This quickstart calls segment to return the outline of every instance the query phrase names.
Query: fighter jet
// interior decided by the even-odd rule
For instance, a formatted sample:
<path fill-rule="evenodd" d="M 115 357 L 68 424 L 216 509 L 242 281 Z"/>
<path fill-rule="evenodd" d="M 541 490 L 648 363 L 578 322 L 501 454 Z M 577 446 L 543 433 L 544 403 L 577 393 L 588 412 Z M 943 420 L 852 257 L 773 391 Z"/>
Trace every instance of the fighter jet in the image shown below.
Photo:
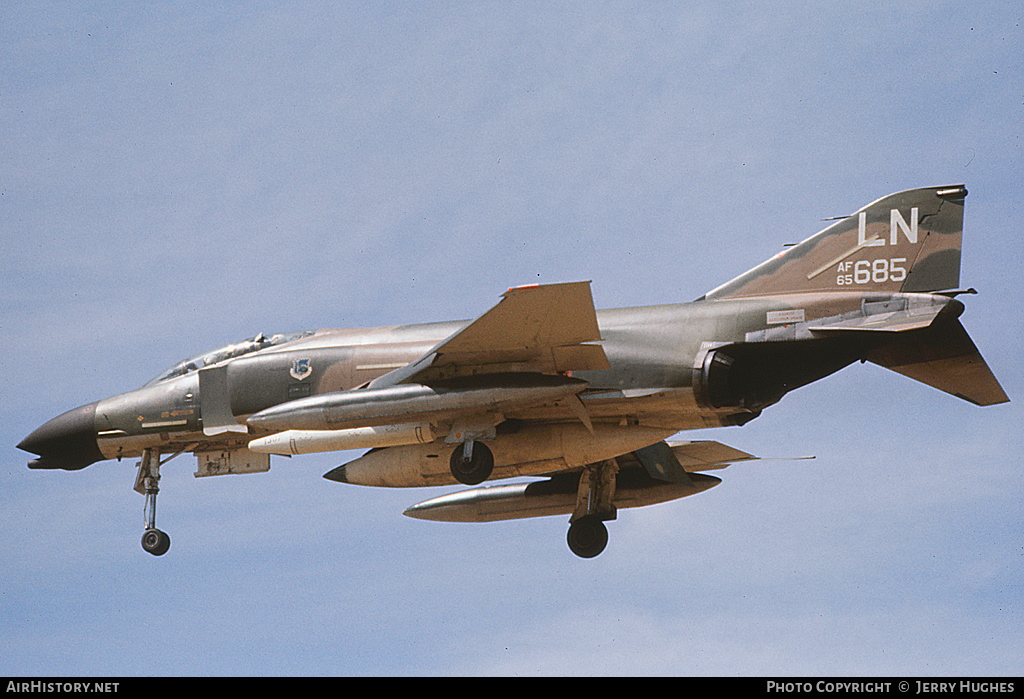
<path fill-rule="evenodd" d="M 171 539 L 155 525 L 161 466 L 184 452 L 197 456 L 197 476 L 266 472 L 272 456 L 367 448 L 365 454 L 324 474 L 332 482 L 382 487 L 475 486 L 410 506 L 404 514 L 426 520 L 480 522 L 568 514 L 568 548 L 586 559 L 603 552 L 617 510 L 663 502 L 700 493 L 721 481 L 707 472 L 757 457 L 712 441 L 673 441 L 671 437 L 687 430 L 746 424 L 789 392 L 857 362 L 871 362 L 983 407 L 1009 400 L 958 319 L 964 310 L 959 285 L 965 186 L 952 184 L 891 194 L 831 223 L 823 230 L 691 302 L 595 311 L 589 281 L 514 287 L 476 320 L 360 329 L 333 329 L 256 337 L 181 361 L 138 389 L 81 406 L 44 423 L 17 446 L 38 456 L 28 468 L 78 470 L 100 460 L 139 458 L 134 488 L 146 498 L 143 549 L 156 556 L 167 552 Z M 534 480 L 504 485 L 479 485 L 516 476 Z"/>

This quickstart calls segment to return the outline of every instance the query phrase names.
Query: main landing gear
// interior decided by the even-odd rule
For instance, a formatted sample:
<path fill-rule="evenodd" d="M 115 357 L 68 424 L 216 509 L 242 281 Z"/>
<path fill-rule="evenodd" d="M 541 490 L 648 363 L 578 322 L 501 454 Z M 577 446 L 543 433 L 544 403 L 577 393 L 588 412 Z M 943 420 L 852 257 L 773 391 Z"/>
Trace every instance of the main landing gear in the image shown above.
<path fill-rule="evenodd" d="M 159 489 L 158 484 L 160 477 L 159 469 L 160 465 L 159 456 L 159 451 L 154 449 L 148 449 L 144 451 L 142 460 L 139 464 L 139 468 L 134 489 L 145 496 L 145 529 L 141 542 L 143 549 L 154 556 L 160 556 L 167 552 L 170 546 L 170 538 L 168 534 L 156 528 L 156 502 Z"/>
<path fill-rule="evenodd" d="M 484 444 L 471 440 L 467 440 L 455 448 L 450 458 L 450 471 L 456 480 L 466 485 L 476 485 L 483 482 L 491 475 L 494 465 L 493 452 Z"/>
<path fill-rule="evenodd" d="M 618 465 L 614 459 L 587 465 L 581 473 L 575 509 L 570 519 L 570 525 L 567 535 L 567 542 L 570 549 L 575 555 L 584 558 L 593 558 L 600 554 L 605 548 L 608 542 L 608 532 L 604 522 L 616 519 L 616 509 L 613 503 Z"/>

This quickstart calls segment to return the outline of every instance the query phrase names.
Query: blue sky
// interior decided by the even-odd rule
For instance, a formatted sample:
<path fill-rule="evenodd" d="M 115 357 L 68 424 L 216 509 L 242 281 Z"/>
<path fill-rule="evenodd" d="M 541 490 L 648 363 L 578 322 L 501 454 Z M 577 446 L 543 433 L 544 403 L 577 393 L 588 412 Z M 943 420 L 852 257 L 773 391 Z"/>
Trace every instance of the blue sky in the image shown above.
<path fill-rule="evenodd" d="M 0 228 L 2 236 L 2 434 L 8 446 L 0 476 L 0 675 L 402 675 L 509 674 L 905 675 L 1018 674 L 1024 657 L 1021 438 L 1020 228 L 1024 91 L 1021 3 L 844 3 L 600 4 L 564 3 L 266 4 L 9 3 L 0 13 Z M 619 515 L 604 555 L 586 562 L 569 554 L 561 517 L 486 525 L 433 524 L 401 517 L 404 507 L 450 489 L 376 490 L 330 483 L 320 477 L 353 453 L 276 459 L 269 475 L 193 479 L 194 460 L 182 457 L 165 466 L 158 519 L 174 543 L 161 560 L 140 550 L 143 499 L 132 491 L 134 463 L 102 462 L 78 473 L 30 472 L 16 442 L 63 410 L 135 387 L 184 357 L 261 332 L 472 318 L 518 283 L 591 280 L 599 308 L 691 300 L 825 226 L 822 222 L 900 189 L 963 182 L 968 188 L 961 284 L 978 288 L 962 320 L 1014 403 L 983 410 L 871 365 L 858 365 L 792 394 L 745 427 L 694 433 L 766 457 L 817 456 L 813 461 L 772 461 L 729 467 L 721 486 L 695 497 Z"/>

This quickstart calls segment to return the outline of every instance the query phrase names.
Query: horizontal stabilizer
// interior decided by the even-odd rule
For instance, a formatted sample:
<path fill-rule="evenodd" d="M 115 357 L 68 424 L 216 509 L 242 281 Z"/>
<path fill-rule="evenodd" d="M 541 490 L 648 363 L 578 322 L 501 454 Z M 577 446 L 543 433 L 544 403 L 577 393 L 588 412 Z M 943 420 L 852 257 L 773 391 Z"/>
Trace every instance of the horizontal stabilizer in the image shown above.
<path fill-rule="evenodd" d="M 868 354 L 869 361 L 980 406 L 1008 403 L 1009 399 L 959 320 L 942 323 L 938 323 L 920 332 L 901 336 L 897 341 Z"/>

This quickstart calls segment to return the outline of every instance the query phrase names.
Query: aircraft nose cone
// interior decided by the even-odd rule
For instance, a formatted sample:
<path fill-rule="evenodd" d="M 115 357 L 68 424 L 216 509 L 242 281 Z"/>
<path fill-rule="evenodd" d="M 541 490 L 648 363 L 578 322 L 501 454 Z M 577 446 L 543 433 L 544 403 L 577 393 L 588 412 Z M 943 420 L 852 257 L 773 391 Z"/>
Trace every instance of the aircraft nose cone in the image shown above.
<path fill-rule="evenodd" d="M 29 462 L 29 468 L 38 469 L 54 469 L 77 470 L 103 459 L 96 440 L 95 417 L 97 401 L 69 411 L 43 424 L 24 439 L 16 446 L 20 449 L 37 455 L 41 458 Z"/>

